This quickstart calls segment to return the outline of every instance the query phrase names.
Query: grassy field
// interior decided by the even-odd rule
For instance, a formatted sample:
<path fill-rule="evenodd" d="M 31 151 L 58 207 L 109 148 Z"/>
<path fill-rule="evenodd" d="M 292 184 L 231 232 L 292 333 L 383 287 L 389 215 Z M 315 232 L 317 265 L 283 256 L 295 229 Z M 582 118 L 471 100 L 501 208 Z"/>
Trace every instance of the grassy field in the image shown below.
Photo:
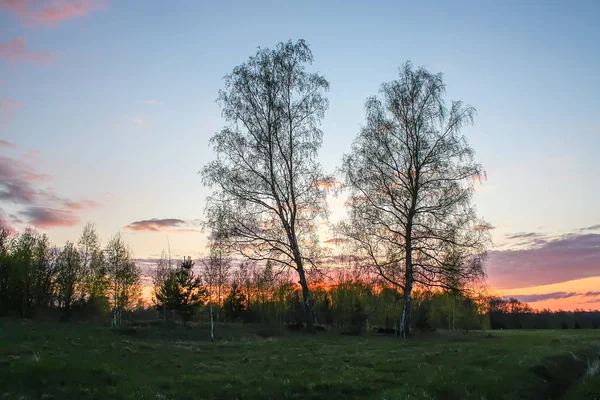
<path fill-rule="evenodd" d="M 0 399 L 260 399 L 264 398 L 329 399 L 363 398 L 368 399 L 600 399 L 600 376 L 588 376 L 598 358 L 597 348 L 600 337 L 600 330 L 528 331 L 508 331 L 462 335 L 434 334 L 405 341 L 391 337 L 353 337 L 324 333 L 313 335 L 294 333 L 265 338 L 264 328 L 236 326 L 220 327 L 220 340 L 210 343 L 206 327 L 187 328 L 158 326 L 129 327 L 118 330 L 97 326 L 11 320 L 0 320 Z"/>

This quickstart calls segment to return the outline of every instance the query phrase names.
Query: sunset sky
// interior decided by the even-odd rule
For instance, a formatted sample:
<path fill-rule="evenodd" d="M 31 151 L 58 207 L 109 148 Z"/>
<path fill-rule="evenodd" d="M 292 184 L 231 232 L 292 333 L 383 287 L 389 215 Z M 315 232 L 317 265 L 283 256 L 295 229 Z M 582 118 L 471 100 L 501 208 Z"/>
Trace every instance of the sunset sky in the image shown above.
<path fill-rule="evenodd" d="M 77 238 L 86 220 L 95 221 L 103 240 L 120 230 L 132 246 L 136 258 L 155 258 L 170 243 L 173 254 L 197 256 L 205 251 L 199 226 L 207 193 L 196 172 L 213 157 L 207 140 L 224 125 L 215 101 L 223 76 L 254 53 L 257 47 L 274 47 L 277 42 L 304 38 L 311 46 L 315 59 L 313 68 L 328 77 L 330 106 L 323 124 L 324 142 L 320 158 L 326 170 L 333 173 L 364 120 L 364 100 L 377 92 L 380 84 L 397 78 L 397 68 L 407 60 L 444 75 L 448 100 L 459 99 L 478 108 L 475 125 L 464 130 L 488 174 L 488 180 L 477 189 L 476 202 L 480 215 L 495 227 L 488 265 L 488 284 L 501 294 L 515 296 L 535 307 L 600 309 L 600 95 L 600 1 L 477 1 L 457 7 L 455 2 L 349 1 L 258 2 L 39 0 L 0 0 L 0 218 L 19 231 L 33 225 L 58 244 Z M 342 198 L 331 198 L 332 222 L 344 216 Z"/>

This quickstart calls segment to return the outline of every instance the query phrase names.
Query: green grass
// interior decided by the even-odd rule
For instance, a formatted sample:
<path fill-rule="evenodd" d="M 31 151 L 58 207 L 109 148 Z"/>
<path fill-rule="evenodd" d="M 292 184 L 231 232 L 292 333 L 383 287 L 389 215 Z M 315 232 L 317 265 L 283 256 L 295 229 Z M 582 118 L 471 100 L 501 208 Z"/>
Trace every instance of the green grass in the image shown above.
<path fill-rule="evenodd" d="M 210 343 L 205 326 L 188 329 L 159 326 L 130 327 L 115 331 L 106 327 L 26 321 L 0 320 L 0 399 L 276 399 L 341 399 L 354 398 L 377 399 L 485 399 L 600 398 L 600 376 L 579 378 L 582 361 L 600 340 L 600 330 L 530 331 L 508 331 L 462 335 L 437 334 L 405 341 L 390 337 L 353 337 L 322 333 L 316 335 L 292 334 L 264 339 L 264 327 L 219 326 L 220 340 Z"/>

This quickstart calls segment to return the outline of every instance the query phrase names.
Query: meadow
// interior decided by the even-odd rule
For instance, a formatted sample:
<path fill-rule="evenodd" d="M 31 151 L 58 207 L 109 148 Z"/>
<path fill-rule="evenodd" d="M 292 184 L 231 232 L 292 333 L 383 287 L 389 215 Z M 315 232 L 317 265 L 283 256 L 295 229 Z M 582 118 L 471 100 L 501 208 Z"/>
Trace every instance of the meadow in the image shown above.
<path fill-rule="evenodd" d="M 270 329 L 260 325 L 227 324 L 217 327 L 217 341 L 209 341 L 208 327 L 203 325 L 186 328 L 180 325 L 165 325 L 154 323 L 131 325 L 116 329 L 97 325 L 2 319 L 0 323 L 0 399 L 260 399 L 264 398 L 327 399 L 596 399 L 600 398 L 600 378 L 598 374 L 600 330 L 495 331 L 464 334 L 433 333 L 404 340 L 398 338 L 371 334 L 362 337 L 344 336 L 329 332 L 320 332 L 314 335 Z"/>

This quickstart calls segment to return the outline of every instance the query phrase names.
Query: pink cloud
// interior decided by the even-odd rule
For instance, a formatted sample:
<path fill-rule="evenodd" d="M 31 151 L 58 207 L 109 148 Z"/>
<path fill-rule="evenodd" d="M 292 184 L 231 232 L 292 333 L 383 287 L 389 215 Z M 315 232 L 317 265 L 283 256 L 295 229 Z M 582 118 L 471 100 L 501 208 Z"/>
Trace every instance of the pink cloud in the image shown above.
<path fill-rule="evenodd" d="M 125 226 L 124 229 L 128 230 L 137 231 L 146 231 L 157 232 L 166 230 L 170 228 L 178 227 L 187 222 L 180 219 L 173 218 L 161 219 L 153 218 L 148 220 L 142 220 L 133 222 Z"/>
<path fill-rule="evenodd" d="M 11 216 L 13 223 L 28 223 L 40 228 L 49 228 L 61 226 L 74 226 L 80 223 L 79 211 L 100 206 L 98 202 L 91 200 L 70 200 L 56 194 L 50 186 L 40 190 L 39 185 L 53 178 L 46 174 L 37 172 L 24 162 L 9 157 L 0 157 L 0 204 L 9 203 L 22 207 L 22 211 L 15 213 L 21 216 L 22 221 L 15 215 Z"/>
<path fill-rule="evenodd" d="M 0 147 L 5 147 L 14 148 L 18 147 L 15 144 L 5 140 L 0 139 Z M 1 110 L 1 105 L 0 108 Z"/>
<path fill-rule="evenodd" d="M 133 117 L 132 122 L 138 125 L 143 125 L 144 123 L 144 121 L 142 119 L 138 118 L 134 118 Z"/>
<path fill-rule="evenodd" d="M 12 118 L 14 115 L 14 110 L 19 104 L 17 101 L 9 99 L 0 99 L 0 117 L 5 118 Z"/>
<path fill-rule="evenodd" d="M 63 21 L 88 15 L 92 12 L 103 9 L 106 5 L 106 1 L 82 0 L 75 0 L 71 1 L 63 0 L 42 1 L 26 0 L 0 0 L 0 6 L 12 12 L 27 24 L 57 25 Z"/>
<path fill-rule="evenodd" d="M 27 222 L 39 228 L 48 228 L 66 226 L 76 226 L 80 221 L 80 217 L 71 211 L 55 209 L 45 207 L 33 206 L 34 207 L 29 207 L 24 211 L 20 213 L 27 218 Z"/>
<path fill-rule="evenodd" d="M 0 43 L 0 59 L 4 59 L 8 61 L 21 62 L 27 62 L 41 64 L 52 62 L 55 58 L 55 54 L 47 52 L 36 52 L 27 50 L 27 44 L 25 40 L 21 38 L 16 38 L 4 43 Z"/>
<path fill-rule="evenodd" d="M 33 185 L 34 183 L 50 179 L 49 175 L 36 173 L 27 165 L 15 159 L 4 157 L 0 157 L 0 201 L 7 201 L 19 204 L 29 204 L 35 202 L 38 196 L 38 191 Z"/>
<path fill-rule="evenodd" d="M 78 201 L 64 200 L 63 203 L 65 207 L 71 210 L 79 210 L 99 207 L 99 203 L 93 200 L 84 200 Z"/>
<path fill-rule="evenodd" d="M 159 102 L 156 100 L 144 100 L 144 103 L 147 104 L 156 104 Z"/>
<path fill-rule="evenodd" d="M 55 204 L 70 211 L 75 211 L 100 207 L 99 203 L 93 200 L 86 199 L 77 201 L 64 198 L 55 194 L 53 188 L 49 187 L 44 190 L 37 190 L 37 198 L 38 202 L 42 202 L 45 204 Z M 30 182 L 35 182 L 37 176 L 32 176 L 27 180 Z M 38 175 L 39 179 L 48 179 L 43 175 Z"/>

